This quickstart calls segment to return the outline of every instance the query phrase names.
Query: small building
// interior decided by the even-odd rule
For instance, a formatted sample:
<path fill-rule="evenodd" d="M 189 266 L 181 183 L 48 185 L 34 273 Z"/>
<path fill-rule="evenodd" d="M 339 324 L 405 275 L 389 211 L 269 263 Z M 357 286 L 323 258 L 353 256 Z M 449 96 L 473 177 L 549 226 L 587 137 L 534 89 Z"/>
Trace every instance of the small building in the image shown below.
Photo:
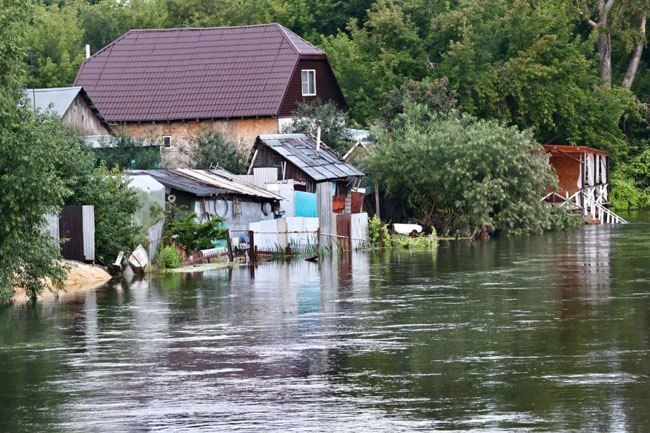
<path fill-rule="evenodd" d="M 271 192 L 251 184 L 239 181 L 230 173 L 224 170 L 210 170 L 176 169 L 160 170 L 131 170 L 126 173 L 130 176 L 147 175 L 154 179 L 165 187 L 165 195 L 167 203 L 185 206 L 196 214 L 197 218 L 203 221 L 213 216 L 224 218 L 226 227 L 231 231 L 232 236 L 244 236 L 248 230 L 249 223 L 274 218 L 274 213 L 282 197 Z"/>
<path fill-rule="evenodd" d="M 591 215 L 592 220 L 600 222 L 626 222 L 623 219 L 609 210 L 608 190 L 609 172 L 609 154 L 601 150 L 584 146 L 558 145 L 543 145 L 544 150 L 549 156 L 549 162 L 557 174 L 558 180 L 558 187 L 546 195 L 545 200 L 551 203 L 560 203 L 564 205 L 570 205 L 583 211 L 584 215 Z"/>
<path fill-rule="evenodd" d="M 84 61 L 75 82 L 88 92 L 113 128 L 123 134 L 157 141 L 161 144 L 163 165 L 170 168 L 191 166 L 188 150 L 192 136 L 211 130 L 218 130 L 248 151 L 259 134 L 278 133 L 291 123 L 291 117 L 300 102 L 319 100 L 332 102 L 345 111 L 348 107 L 325 53 L 279 23 L 235 27 L 131 30 Z"/>
<path fill-rule="evenodd" d="M 332 198 L 332 212 L 337 213 L 356 213 L 361 210 L 354 207 L 352 202 L 361 204 L 362 200 L 353 199 L 353 191 L 360 187 L 364 173 L 344 160 L 324 143 L 318 141 L 312 137 L 305 134 L 272 134 L 259 136 L 251 152 L 248 171 L 250 175 L 255 168 L 266 167 L 276 168 L 279 180 L 293 179 L 294 189 L 312 193 L 317 192 L 318 186 L 322 184 L 327 184 Z"/>
<path fill-rule="evenodd" d="M 111 135 L 112 130 L 84 89 L 80 86 L 75 87 L 26 89 L 24 93 L 27 102 L 33 110 L 44 113 L 48 112 L 60 118 L 64 124 L 69 126 L 80 135 L 94 137 Z"/>

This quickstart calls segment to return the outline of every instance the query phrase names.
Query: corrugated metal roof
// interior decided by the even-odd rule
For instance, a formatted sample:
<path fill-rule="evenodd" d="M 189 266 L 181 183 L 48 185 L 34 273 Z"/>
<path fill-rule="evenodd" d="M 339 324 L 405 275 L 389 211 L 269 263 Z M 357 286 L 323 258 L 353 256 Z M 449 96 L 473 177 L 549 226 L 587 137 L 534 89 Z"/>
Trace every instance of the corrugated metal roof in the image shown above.
<path fill-rule="evenodd" d="M 361 177 L 365 174 L 355 167 L 341 159 L 335 152 L 322 142 L 320 150 L 316 150 L 316 140 L 305 134 L 269 134 L 259 136 L 256 146 L 261 143 L 265 145 L 306 173 L 309 177 L 318 182 L 321 181 L 346 178 L 351 177 Z"/>
<path fill-rule="evenodd" d="M 324 58 L 326 54 L 278 23 L 236 27 L 132 30 L 99 51 L 83 63 L 74 84 L 83 86 L 106 119 L 113 122 L 161 121 L 269 116 L 277 116 L 287 87 L 299 58 Z"/>
<path fill-rule="evenodd" d="M 162 169 L 158 170 L 131 170 L 126 172 L 131 175 L 149 175 L 159 182 L 167 187 L 192 194 L 201 197 L 209 197 L 221 194 L 234 194 L 270 200 L 281 200 L 281 197 L 271 192 L 253 185 L 224 177 L 217 173 L 204 170 L 183 169 L 165 170 Z M 231 176 L 233 175 L 221 169 L 220 172 L 227 173 Z"/>
<path fill-rule="evenodd" d="M 50 110 L 60 118 L 63 117 L 76 97 L 82 90 L 81 86 L 74 87 L 27 89 L 24 92 L 25 96 L 30 107 L 35 111 L 46 112 Z"/>

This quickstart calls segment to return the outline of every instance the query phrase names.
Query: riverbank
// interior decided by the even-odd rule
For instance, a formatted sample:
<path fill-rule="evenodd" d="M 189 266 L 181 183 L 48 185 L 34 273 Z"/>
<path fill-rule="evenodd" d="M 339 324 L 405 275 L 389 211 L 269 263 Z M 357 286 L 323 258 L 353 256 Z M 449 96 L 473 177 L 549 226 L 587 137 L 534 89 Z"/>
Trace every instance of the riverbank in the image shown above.
<path fill-rule="evenodd" d="M 38 297 L 39 300 L 44 301 L 50 300 L 58 297 L 62 295 L 84 291 L 93 290 L 103 285 L 111 279 L 110 274 L 102 267 L 64 259 L 63 263 L 68 267 L 68 271 L 63 289 L 58 291 L 54 291 L 50 289 L 44 290 Z M 31 300 L 23 288 L 17 288 L 12 298 L 12 303 L 23 303 Z"/>

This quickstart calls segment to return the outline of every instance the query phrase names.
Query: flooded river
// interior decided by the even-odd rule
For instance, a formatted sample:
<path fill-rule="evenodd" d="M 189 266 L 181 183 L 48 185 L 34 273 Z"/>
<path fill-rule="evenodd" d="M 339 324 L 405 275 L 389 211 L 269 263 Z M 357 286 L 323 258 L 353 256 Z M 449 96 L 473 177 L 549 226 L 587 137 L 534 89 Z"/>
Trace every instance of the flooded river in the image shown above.
<path fill-rule="evenodd" d="M 536 237 L 497 240 L 473 244 L 442 243 L 434 253 L 357 254 L 316 264 L 300 260 L 287 264 L 269 264 L 191 275 L 170 275 L 147 282 L 122 283 L 64 301 L 0 309 L 0 431 L 15 432 L 134 432 L 235 431 L 240 432 L 455 431 L 650 431 L 650 219 L 620 227 L 596 227 Z"/>

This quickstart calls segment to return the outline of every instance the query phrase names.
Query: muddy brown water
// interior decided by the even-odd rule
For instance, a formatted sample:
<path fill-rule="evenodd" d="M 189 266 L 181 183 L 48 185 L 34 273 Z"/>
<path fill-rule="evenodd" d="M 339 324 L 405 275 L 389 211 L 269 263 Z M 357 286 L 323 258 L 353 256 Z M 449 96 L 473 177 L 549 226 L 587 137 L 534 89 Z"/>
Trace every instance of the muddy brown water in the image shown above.
<path fill-rule="evenodd" d="M 0 432 L 138 432 L 233 431 L 237 432 L 454 431 L 650 431 L 650 215 L 633 215 L 634 224 L 616 227 L 594 226 L 562 233 L 475 243 L 442 243 L 435 252 L 360 253 L 315 264 L 304 261 L 163 277 L 146 282 L 122 283 L 65 300 L 0 309 Z"/>

